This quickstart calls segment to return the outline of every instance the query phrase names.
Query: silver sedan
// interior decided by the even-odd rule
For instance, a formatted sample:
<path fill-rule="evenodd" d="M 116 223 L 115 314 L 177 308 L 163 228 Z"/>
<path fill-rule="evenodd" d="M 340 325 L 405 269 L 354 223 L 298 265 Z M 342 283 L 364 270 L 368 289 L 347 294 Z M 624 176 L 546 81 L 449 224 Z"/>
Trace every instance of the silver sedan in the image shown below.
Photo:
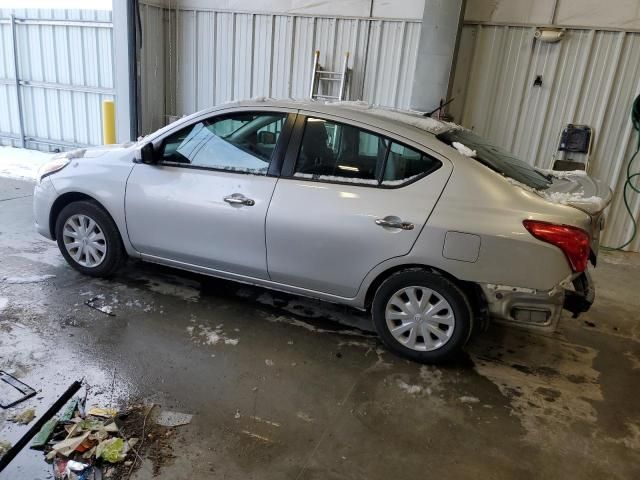
<path fill-rule="evenodd" d="M 369 310 L 380 339 L 396 353 L 424 363 L 448 359 L 465 345 L 473 329 L 485 325 L 489 318 L 537 330 L 554 330 L 564 306 L 576 315 L 590 307 L 595 293 L 586 268 L 590 259 L 595 264 L 604 209 L 612 197 L 608 187 L 582 173 L 539 171 L 470 131 L 413 113 L 379 109 L 357 103 L 332 104 L 285 101 L 249 101 L 225 105 L 188 116 L 134 143 L 63 153 L 42 168 L 35 192 L 34 205 L 37 231 L 57 242 L 64 258 L 77 270 L 91 276 L 109 276 L 129 257 Z"/>

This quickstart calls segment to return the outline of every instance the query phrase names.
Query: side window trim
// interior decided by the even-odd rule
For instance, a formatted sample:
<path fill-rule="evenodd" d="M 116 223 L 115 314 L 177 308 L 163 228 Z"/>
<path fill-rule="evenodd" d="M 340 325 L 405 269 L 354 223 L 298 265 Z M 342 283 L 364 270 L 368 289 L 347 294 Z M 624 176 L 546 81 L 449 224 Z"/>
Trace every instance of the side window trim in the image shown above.
<path fill-rule="evenodd" d="M 275 147 L 267 172 L 266 176 L 275 177 L 279 177 L 286 152 L 298 114 L 295 112 L 280 110 L 266 110 L 245 109 L 234 111 L 224 111 L 206 118 L 200 118 L 186 125 L 183 125 L 178 129 L 168 132 L 161 137 L 153 141 L 154 149 L 159 152 L 164 146 L 166 140 L 176 133 L 184 129 L 191 128 L 201 122 L 211 122 L 232 115 L 242 113 L 257 113 L 255 114 L 281 113 L 286 115 L 285 121 Z M 161 159 L 157 165 L 165 167 L 180 168 L 221 172 L 251 175 L 253 174 L 249 172 L 235 171 L 229 169 L 175 162 L 163 162 Z"/>
<path fill-rule="evenodd" d="M 295 166 L 302 141 L 307 116 L 303 114 L 298 113 L 290 135 L 290 140 L 284 157 L 284 161 L 281 172 L 281 176 L 287 178 L 293 177 Z"/>
<path fill-rule="evenodd" d="M 440 164 L 435 167 L 396 185 L 382 184 L 374 185 L 363 183 L 333 181 L 308 178 L 303 179 L 306 181 L 363 187 L 385 189 L 395 189 L 407 186 L 431 174 L 443 166 L 443 161 L 432 154 L 425 151 L 425 148 L 419 148 L 406 144 L 408 143 L 390 135 L 391 132 L 385 133 L 378 132 L 366 125 L 350 122 L 346 119 L 314 113 L 309 114 L 303 113 L 299 109 L 293 130 L 290 135 L 291 137 L 287 148 L 281 173 L 281 178 L 296 179 L 294 173 L 296 164 L 301 147 L 307 118 L 316 118 L 344 124 L 360 129 L 388 140 L 388 145 L 386 151 L 381 175 L 384 175 L 388 159 L 390 155 L 392 145 L 396 144 L 407 147 L 433 159 Z"/>

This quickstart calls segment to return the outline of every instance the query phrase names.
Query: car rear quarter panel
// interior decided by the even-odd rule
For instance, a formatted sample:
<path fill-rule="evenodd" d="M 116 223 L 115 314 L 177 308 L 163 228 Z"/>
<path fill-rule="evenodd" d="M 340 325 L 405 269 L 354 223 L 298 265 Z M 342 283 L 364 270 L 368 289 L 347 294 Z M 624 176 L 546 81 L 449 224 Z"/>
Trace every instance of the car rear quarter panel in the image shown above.
<path fill-rule="evenodd" d="M 523 219 L 533 219 L 575 226 L 587 230 L 590 222 L 588 215 L 572 207 L 550 203 L 534 193 L 514 185 L 497 173 L 471 159 L 459 155 L 452 149 L 449 155 L 454 165 L 453 172 L 437 204 L 410 253 L 405 257 L 393 259 L 376 266 L 368 275 L 358 296 L 384 271 L 403 265 L 427 265 L 441 270 L 461 280 L 482 283 L 489 283 L 542 290 L 549 290 L 568 277 L 572 272 L 563 252 L 559 248 L 536 239 L 523 227 Z M 464 261 L 445 258 L 443 252 L 447 232 L 458 232 L 469 233 L 480 237 L 480 246 L 476 261 Z"/>
<path fill-rule="evenodd" d="M 473 160 L 460 156 L 455 163 L 453 174 L 443 194 L 412 252 L 417 257 L 433 257 L 433 245 L 442 246 L 447 231 L 456 231 L 472 233 L 480 236 L 480 250 L 476 262 L 470 262 L 442 259 L 439 266 L 458 278 L 475 282 L 492 283 L 544 290 L 551 289 L 572 273 L 563 252 L 559 248 L 536 239 L 523 227 L 523 220 L 531 219 L 575 226 L 582 228 L 588 227 L 589 216 L 573 207 L 551 203 L 534 193 L 512 184 L 503 177 Z"/>

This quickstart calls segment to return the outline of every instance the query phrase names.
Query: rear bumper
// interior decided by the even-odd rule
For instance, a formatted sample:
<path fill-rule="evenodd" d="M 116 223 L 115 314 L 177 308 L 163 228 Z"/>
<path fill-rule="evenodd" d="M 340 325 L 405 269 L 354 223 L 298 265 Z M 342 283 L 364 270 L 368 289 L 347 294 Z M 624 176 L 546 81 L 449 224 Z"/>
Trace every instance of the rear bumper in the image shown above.
<path fill-rule="evenodd" d="M 532 330 L 547 332 L 551 332 L 556 329 L 563 309 L 567 309 L 576 317 L 590 308 L 595 298 L 595 290 L 589 274 L 585 272 L 574 278 L 570 277 L 550 290 L 545 291 L 492 284 L 480 284 L 486 299 L 490 317 L 497 322 L 513 325 Z M 569 288 L 573 283 L 573 289 Z"/>
<path fill-rule="evenodd" d="M 575 290 L 566 290 L 564 299 L 563 308 L 571 312 L 576 319 L 580 314 L 589 310 L 595 299 L 595 288 L 589 272 L 587 270 L 572 281 Z"/>

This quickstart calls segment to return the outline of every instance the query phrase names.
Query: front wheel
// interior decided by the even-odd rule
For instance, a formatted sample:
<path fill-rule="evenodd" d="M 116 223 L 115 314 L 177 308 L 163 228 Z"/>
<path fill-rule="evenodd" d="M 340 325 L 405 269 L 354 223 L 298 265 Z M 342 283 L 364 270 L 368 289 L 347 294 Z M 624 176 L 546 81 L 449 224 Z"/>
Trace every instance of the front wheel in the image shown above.
<path fill-rule="evenodd" d="M 411 270 L 396 273 L 382 283 L 375 294 L 372 307 L 373 323 L 383 343 L 391 350 L 407 358 L 423 363 L 436 363 L 445 361 L 456 355 L 468 341 L 473 323 L 473 312 L 467 297 L 457 285 L 444 276 L 422 270 Z"/>
<path fill-rule="evenodd" d="M 56 221 L 55 229 L 57 242 L 61 252 L 70 266 L 84 274 L 97 277 L 107 277 L 114 273 L 124 260 L 125 254 L 117 227 L 114 221 L 103 208 L 91 201 L 76 201 L 63 208 Z"/>

